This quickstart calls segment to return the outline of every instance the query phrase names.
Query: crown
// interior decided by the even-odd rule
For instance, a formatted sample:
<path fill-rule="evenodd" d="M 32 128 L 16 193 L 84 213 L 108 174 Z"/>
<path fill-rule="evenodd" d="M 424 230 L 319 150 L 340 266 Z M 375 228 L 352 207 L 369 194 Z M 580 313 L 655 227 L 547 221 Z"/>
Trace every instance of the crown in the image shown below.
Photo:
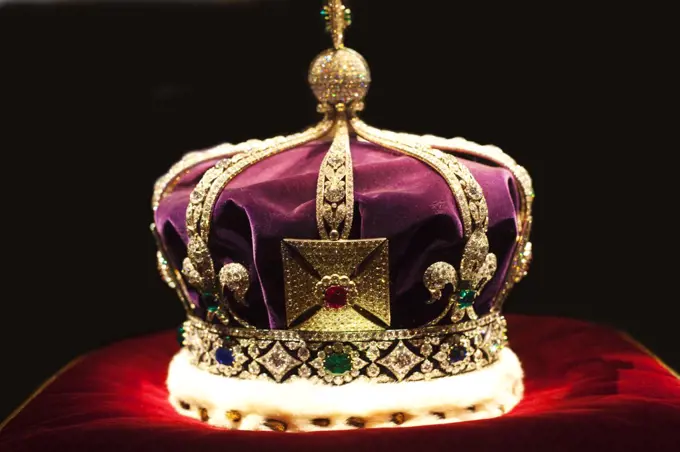
<path fill-rule="evenodd" d="M 500 149 L 458 140 L 377 130 L 359 119 L 371 81 L 369 68 L 361 54 L 344 46 L 344 32 L 351 22 L 350 11 L 338 0 L 330 0 L 321 12 L 334 45 L 312 60 L 308 80 L 323 118 L 316 126 L 294 135 L 219 147 L 188 154 L 157 181 L 152 200 L 159 272 L 183 303 L 188 318 L 180 330 L 182 349 L 171 362 L 168 380 L 171 401 L 179 412 L 223 427 L 248 429 L 301 430 L 445 422 L 498 415 L 512 408 L 522 396 L 521 365 L 507 345 L 506 324 L 500 310 L 511 288 L 526 275 L 531 256 L 531 206 L 534 194 L 528 172 Z"/>

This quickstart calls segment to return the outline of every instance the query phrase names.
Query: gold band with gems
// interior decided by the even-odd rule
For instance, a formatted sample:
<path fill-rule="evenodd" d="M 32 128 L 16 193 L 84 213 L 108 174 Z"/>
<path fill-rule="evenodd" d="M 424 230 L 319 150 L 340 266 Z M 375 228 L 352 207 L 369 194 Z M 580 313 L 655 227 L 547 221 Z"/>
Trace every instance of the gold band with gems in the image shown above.
<path fill-rule="evenodd" d="M 327 384 L 341 385 L 360 379 L 367 379 L 379 383 L 426 380 L 478 370 L 496 361 L 500 352 L 507 344 L 505 319 L 495 312 L 475 320 L 451 325 L 402 330 L 351 332 L 321 332 L 290 330 L 257 330 L 249 328 L 232 328 L 214 324 L 192 317 L 183 324 L 183 344 L 191 355 L 192 365 L 214 374 L 233 378 L 273 380 L 278 383 L 290 380 L 304 379 Z"/>

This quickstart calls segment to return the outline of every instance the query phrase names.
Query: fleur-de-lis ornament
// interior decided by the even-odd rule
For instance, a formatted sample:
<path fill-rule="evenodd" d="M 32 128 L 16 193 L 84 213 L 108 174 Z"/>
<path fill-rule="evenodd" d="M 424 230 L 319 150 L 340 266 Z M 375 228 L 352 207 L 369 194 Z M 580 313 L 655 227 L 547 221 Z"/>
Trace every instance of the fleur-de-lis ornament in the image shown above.
<path fill-rule="evenodd" d="M 440 315 L 429 324 L 437 324 L 447 313 L 451 312 L 451 321 L 455 323 L 460 321 L 467 315 L 472 320 L 476 319 L 477 315 L 474 309 L 474 301 L 483 290 L 486 284 L 491 280 L 497 269 L 497 260 L 495 255 L 489 252 L 489 245 L 487 237 L 481 230 L 476 230 L 465 245 L 460 267 L 460 279 L 454 266 L 445 262 L 437 262 L 431 265 L 424 273 L 423 282 L 430 292 L 431 297 L 428 303 L 433 303 L 441 299 L 443 289 L 450 284 L 453 288 L 446 307 Z"/>

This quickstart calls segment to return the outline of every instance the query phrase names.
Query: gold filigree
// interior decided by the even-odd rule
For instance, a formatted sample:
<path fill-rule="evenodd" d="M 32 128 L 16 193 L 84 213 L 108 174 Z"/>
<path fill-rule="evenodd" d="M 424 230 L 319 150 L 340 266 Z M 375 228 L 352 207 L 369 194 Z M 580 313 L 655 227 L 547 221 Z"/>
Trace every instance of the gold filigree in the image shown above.
<path fill-rule="evenodd" d="M 349 134 L 346 120 L 342 117 L 338 119 L 334 138 L 330 148 L 323 160 L 319 173 L 317 185 L 316 208 L 316 215 L 317 225 L 320 237 L 325 240 L 346 240 L 349 236 L 352 226 L 354 206 L 354 189 L 352 163 L 349 140 Z"/>
<path fill-rule="evenodd" d="M 478 271 L 484 263 L 488 253 L 489 247 L 488 239 L 484 233 L 478 230 L 474 232 L 470 238 L 466 243 L 464 249 L 460 267 L 461 279 L 471 281 L 475 279 Z"/>
<path fill-rule="evenodd" d="M 284 239 L 281 246 L 284 270 L 284 277 L 286 304 L 286 316 L 288 326 L 304 330 L 329 331 L 357 331 L 382 329 L 390 323 L 388 244 L 386 239 L 343 240 L 333 241 Z M 353 286 L 352 291 L 347 293 L 349 302 L 341 307 L 327 307 L 319 293 L 319 282 L 323 282 L 325 277 L 332 281 L 333 275 L 345 275 L 347 288 Z M 312 315 L 300 324 L 296 323 L 303 315 Z"/>
<path fill-rule="evenodd" d="M 333 44 L 335 49 L 339 49 L 344 47 L 344 31 L 351 23 L 349 18 L 350 10 L 344 6 L 342 0 L 329 0 L 323 10 L 324 13 L 328 22 L 328 28 L 331 34 Z"/>

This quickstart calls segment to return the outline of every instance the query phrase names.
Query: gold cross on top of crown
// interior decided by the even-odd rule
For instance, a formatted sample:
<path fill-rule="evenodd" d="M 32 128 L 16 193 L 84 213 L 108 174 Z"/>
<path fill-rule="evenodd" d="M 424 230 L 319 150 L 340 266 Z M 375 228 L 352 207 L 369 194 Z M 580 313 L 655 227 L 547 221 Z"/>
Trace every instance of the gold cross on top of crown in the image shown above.
<path fill-rule="evenodd" d="M 351 13 L 350 9 L 344 6 L 342 0 L 328 0 L 327 5 L 323 7 L 321 14 L 326 22 L 326 29 L 331 33 L 333 44 L 335 49 L 340 49 L 344 47 L 344 31 L 351 23 Z"/>

